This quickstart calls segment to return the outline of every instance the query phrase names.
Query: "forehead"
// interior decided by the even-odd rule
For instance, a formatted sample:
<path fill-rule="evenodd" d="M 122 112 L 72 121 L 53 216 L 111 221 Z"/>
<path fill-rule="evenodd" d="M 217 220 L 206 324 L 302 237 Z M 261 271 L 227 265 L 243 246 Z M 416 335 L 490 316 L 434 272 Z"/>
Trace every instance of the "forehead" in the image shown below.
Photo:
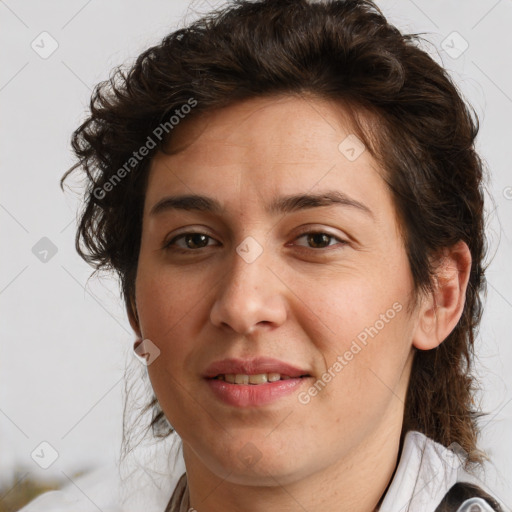
<path fill-rule="evenodd" d="M 309 160 L 318 161 L 319 157 L 326 162 L 331 161 L 339 156 L 338 146 L 340 139 L 354 132 L 351 120 L 343 107 L 336 102 L 309 96 L 283 95 L 270 97 L 258 97 L 236 103 L 224 108 L 202 113 L 197 117 L 185 118 L 173 133 L 168 147 L 170 151 L 189 159 L 195 156 L 202 158 L 212 156 L 217 160 L 222 156 L 237 158 L 259 151 L 264 150 L 260 157 L 277 157 L 277 153 L 294 164 Z M 230 148 L 229 153 L 207 154 L 206 149 L 219 143 Z M 327 153 L 317 151 L 319 147 L 328 149 Z"/>
<path fill-rule="evenodd" d="M 148 208 L 165 192 L 187 194 L 202 193 L 218 198 L 223 202 L 244 200 L 247 208 L 256 201 L 269 199 L 277 194 L 289 194 L 326 189 L 336 189 L 360 199 L 374 195 L 376 199 L 388 193 L 378 165 L 356 135 L 349 117 L 338 103 L 321 99 L 290 96 L 268 98 L 255 98 L 184 120 L 177 126 L 169 145 L 170 154 L 158 153 L 151 162 L 146 204 Z"/>

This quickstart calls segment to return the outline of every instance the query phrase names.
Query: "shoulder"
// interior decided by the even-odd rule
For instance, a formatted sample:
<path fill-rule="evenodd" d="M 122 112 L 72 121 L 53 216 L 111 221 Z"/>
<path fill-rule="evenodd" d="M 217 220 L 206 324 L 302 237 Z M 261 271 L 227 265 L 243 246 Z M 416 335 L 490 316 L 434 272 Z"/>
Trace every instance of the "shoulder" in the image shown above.
<path fill-rule="evenodd" d="M 468 483 L 459 482 L 450 489 L 436 509 L 436 512 L 502 512 L 502 509 L 497 501 L 485 491 L 476 485 Z"/>
<path fill-rule="evenodd" d="M 60 490 L 47 492 L 39 496 L 23 508 L 18 512 L 43 512 L 47 511 L 58 512 L 88 512 L 97 511 L 99 507 L 103 512 L 121 512 L 122 509 L 116 504 L 117 500 L 117 484 L 115 476 L 115 468 L 109 467 L 102 467 L 81 477 L 72 480 Z"/>
<path fill-rule="evenodd" d="M 135 450 L 120 464 L 109 464 L 81 477 L 73 479 L 60 490 L 43 493 L 18 512 L 99 512 L 134 512 L 138 511 L 151 512 L 163 512 L 173 491 L 185 469 L 181 451 L 181 441 L 175 434 L 168 439 L 155 443 L 150 446 L 140 446 Z"/>
<path fill-rule="evenodd" d="M 459 507 L 471 498 L 485 499 L 481 496 L 491 496 L 483 489 L 483 485 L 474 475 L 467 473 L 464 469 L 464 452 L 455 443 L 453 447 L 448 448 L 430 439 L 420 432 L 410 431 L 405 436 L 397 468 L 381 506 L 381 512 L 390 512 L 403 509 L 412 512 L 459 512 Z M 500 510 L 499 508 L 481 508 L 481 512 Z M 487 503 L 488 507 L 497 503 L 493 500 Z M 475 494 L 480 491 L 484 494 Z"/>

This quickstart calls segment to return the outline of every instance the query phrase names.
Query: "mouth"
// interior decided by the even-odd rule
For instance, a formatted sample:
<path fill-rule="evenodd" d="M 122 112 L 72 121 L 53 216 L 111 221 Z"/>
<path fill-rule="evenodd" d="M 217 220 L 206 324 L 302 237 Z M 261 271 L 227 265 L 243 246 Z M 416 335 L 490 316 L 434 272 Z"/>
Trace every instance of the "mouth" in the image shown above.
<path fill-rule="evenodd" d="M 310 375 L 304 375 L 293 377 L 274 372 L 267 374 L 220 374 L 205 380 L 209 388 L 215 397 L 228 406 L 240 408 L 257 408 L 270 405 L 276 402 L 288 399 L 301 389 L 309 379 Z"/>
<path fill-rule="evenodd" d="M 213 396 L 223 403 L 232 407 L 245 408 L 257 408 L 269 405 L 282 400 L 289 400 L 292 395 L 299 391 L 312 376 L 308 369 L 301 369 L 283 361 L 270 358 L 261 357 L 247 360 L 230 358 L 214 362 L 208 367 L 203 375 Z"/>
<path fill-rule="evenodd" d="M 295 378 L 306 378 L 311 376 L 308 374 L 301 375 L 294 377 L 274 372 L 270 373 L 250 374 L 220 374 L 209 379 L 223 381 L 231 384 L 244 385 L 259 385 L 292 379 Z"/>
<path fill-rule="evenodd" d="M 236 384 L 253 384 L 255 385 L 308 376 L 311 376 L 308 370 L 303 368 L 299 368 L 288 363 L 277 359 L 265 357 L 259 357 L 251 359 L 245 359 L 229 358 L 213 362 L 208 367 L 203 374 L 204 378 L 222 380 L 229 383 Z"/>

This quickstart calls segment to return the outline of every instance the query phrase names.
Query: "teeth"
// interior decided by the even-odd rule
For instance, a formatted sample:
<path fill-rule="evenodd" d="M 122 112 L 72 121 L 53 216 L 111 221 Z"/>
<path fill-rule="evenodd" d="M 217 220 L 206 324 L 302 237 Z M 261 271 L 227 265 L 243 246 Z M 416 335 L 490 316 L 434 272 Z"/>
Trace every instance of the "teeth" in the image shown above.
<path fill-rule="evenodd" d="M 275 382 L 279 380 L 286 380 L 292 378 L 288 376 L 282 376 L 278 373 L 266 373 L 264 374 L 249 375 L 243 374 L 231 374 L 219 375 L 216 379 L 227 381 L 225 382 L 236 384 L 251 384 L 255 385 L 262 384 L 269 382 Z"/>
<path fill-rule="evenodd" d="M 246 375 L 239 374 L 235 375 L 235 383 L 238 384 L 248 384 L 249 382 L 249 376 L 247 375 Z"/>
<path fill-rule="evenodd" d="M 268 375 L 266 374 L 256 374 L 258 375 L 253 375 L 249 376 L 249 383 L 252 384 L 262 384 L 267 382 L 268 380 Z"/>

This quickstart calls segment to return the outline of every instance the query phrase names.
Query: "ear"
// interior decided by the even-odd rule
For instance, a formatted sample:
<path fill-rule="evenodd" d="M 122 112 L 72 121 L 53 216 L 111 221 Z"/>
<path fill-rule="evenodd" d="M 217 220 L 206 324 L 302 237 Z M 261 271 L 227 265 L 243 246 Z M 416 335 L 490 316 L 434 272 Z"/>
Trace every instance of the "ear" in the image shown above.
<path fill-rule="evenodd" d="M 465 242 L 459 241 L 454 246 L 444 249 L 437 259 L 438 260 L 432 293 L 424 297 L 419 308 L 418 322 L 413 338 L 413 345 L 419 350 L 429 350 L 437 347 L 444 341 L 456 326 L 462 314 L 465 302 L 466 291 L 470 273 L 472 260 L 470 250 Z"/>
<path fill-rule="evenodd" d="M 142 339 L 141 331 L 139 323 L 137 311 L 135 302 L 134 298 L 130 298 L 129 302 L 127 302 L 126 307 L 127 315 L 131 326 L 134 331 L 139 339 Z"/>

